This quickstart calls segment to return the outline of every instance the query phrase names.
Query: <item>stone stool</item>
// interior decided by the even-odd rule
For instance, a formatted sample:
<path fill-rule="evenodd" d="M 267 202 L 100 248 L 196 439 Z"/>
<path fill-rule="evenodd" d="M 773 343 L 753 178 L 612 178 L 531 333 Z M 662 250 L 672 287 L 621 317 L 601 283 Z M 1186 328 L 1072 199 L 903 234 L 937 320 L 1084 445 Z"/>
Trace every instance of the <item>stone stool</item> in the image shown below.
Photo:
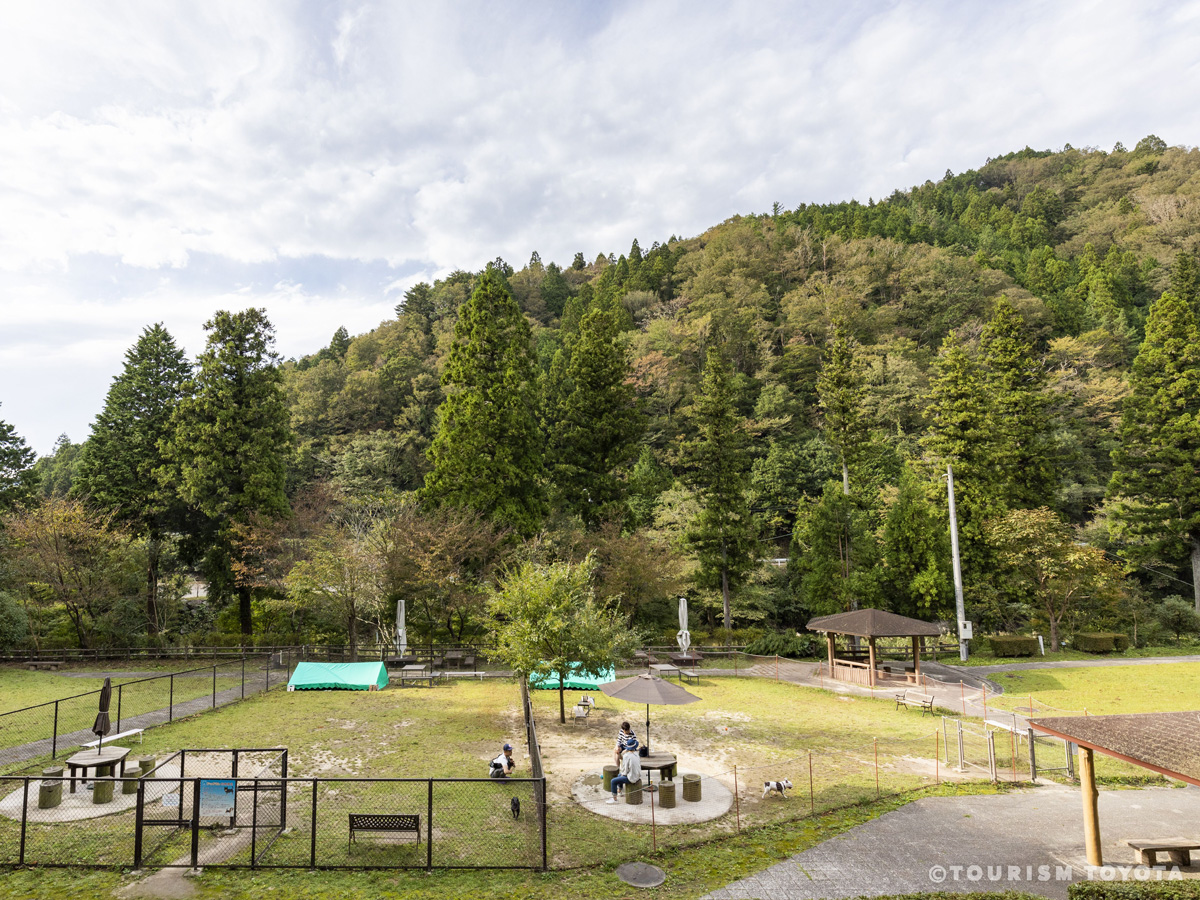
<path fill-rule="evenodd" d="M 61 803 L 63 782 L 62 778 L 63 772 L 63 766 L 53 766 L 43 769 L 42 778 L 39 789 L 38 804 L 38 809 L 48 809 L 56 807 Z"/>
<path fill-rule="evenodd" d="M 93 779 L 92 801 L 95 805 L 112 802 L 114 791 L 114 784 L 112 779 L 113 769 L 112 765 L 97 766 L 96 774 Z"/>
<path fill-rule="evenodd" d="M 625 803 L 631 805 L 640 805 L 643 801 L 643 784 L 639 781 L 625 785 Z"/>
<path fill-rule="evenodd" d="M 660 806 L 664 808 L 674 808 L 676 804 L 675 782 L 671 781 L 661 781 L 658 786 L 658 801 Z"/>
<path fill-rule="evenodd" d="M 145 777 L 154 769 L 157 764 L 157 759 L 153 756 L 145 756 L 138 758 L 137 763 L 142 777 Z M 153 774 L 148 777 L 154 778 Z"/>
<path fill-rule="evenodd" d="M 136 775 L 131 775 L 121 778 L 122 790 L 123 795 L 137 794 L 140 778 Z"/>
<path fill-rule="evenodd" d="M 620 769 L 615 765 L 605 765 L 602 770 L 603 774 L 603 789 L 607 792 L 611 792 L 611 782 L 617 775 Z"/>
<path fill-rule="evenodd" d="M 684 800 L 690 802 L 699 802 L 702 796 L 701 777 L 699 774 L 686 774 L 682 776 L 682 795 Z"/>

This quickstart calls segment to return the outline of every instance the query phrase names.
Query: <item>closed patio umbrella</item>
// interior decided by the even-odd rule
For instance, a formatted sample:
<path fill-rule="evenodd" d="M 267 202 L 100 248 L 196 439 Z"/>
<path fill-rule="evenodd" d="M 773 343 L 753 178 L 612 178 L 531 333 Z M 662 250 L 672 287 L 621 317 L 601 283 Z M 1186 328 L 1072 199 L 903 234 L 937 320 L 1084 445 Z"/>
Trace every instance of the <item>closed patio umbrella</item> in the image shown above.
<path fill-rule="evenodd" d="M 600 689 L 605 694 L 616 699 L 646 704 L 646 747 L 650 745 L 649 735 L 650 727 L 649 705 L 685 705 L 701 699 L 682 688 L 653 675 L 644 674 L 601 685 Z"/>
<path fill-rule="evenodd" d="M 678 612 L 680 629 L 677 634 L 677 640 L 681 654 L 686 656 L 689 652 L 691 636 L 688 627 L 688 614 L 687 601 L 686 597 L 680 597 Z"/>
<path fill-rule="evenodd" d="M 97 754 L 101 750 L 103 737 L 110 732 L 111 728 L 109 713 L 112 692 L 111 679 L 106 677 L 100 693 L 99 704 L 99 711 L 91 730 L 100 740 L 97 749 Z"/>

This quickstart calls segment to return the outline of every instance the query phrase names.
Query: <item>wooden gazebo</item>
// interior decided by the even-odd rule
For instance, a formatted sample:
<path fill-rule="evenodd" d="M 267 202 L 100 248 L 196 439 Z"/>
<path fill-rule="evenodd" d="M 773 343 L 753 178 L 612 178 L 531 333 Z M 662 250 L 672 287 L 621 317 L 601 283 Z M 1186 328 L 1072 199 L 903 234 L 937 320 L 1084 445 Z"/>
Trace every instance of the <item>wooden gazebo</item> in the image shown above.
<path fill-rule="evenodd" d="M 937 624 L 914 619 L 877 609 L 863 609 L 811 619 L 807 625 L 808 630 L 826 634 L 829 674 L 833 679 L 874 687 L 878 680 L 876 646 L 876 639 L 882 637 L 910 637 L 912 641 L 913 665 L 913 678 L 918 684 L 920 679 L 920 642 L 923 637 L 939 637 L 942 631 Z M 838 655 L 835 638 L 839 635 L 866 639 L 868 648 L 866 660 L 861 659 L 861 653 Z"/>

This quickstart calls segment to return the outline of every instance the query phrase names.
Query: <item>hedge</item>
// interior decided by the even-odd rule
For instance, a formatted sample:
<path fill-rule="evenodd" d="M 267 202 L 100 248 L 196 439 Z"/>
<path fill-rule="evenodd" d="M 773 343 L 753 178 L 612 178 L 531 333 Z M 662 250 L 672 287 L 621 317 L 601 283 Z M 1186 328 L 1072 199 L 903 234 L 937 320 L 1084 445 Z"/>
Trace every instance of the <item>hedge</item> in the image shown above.
<path fill-rule="evenodd" d="M 1072 644 L 1075 649 L 1086 652 L 1098 653 L 1119 652 L 1127 650 L 1131 644 L 1128 635 L 1117 633 L 1076 633 L 1073 638 Z"/>
<path fill-rule="evenodd" d="M 994 657 L 1009 657 L 1032 656 L 1038 653 L 1040 648 L 1037 637 L 1029 636 L 993 636 L 989 637 L 990 646 Z"/>
<path fill-rule="evenodd" d="M 1068 886 L 1068 900 L 1200 900 L 1200 882 L 1193 880 L 1158 880 L 1109 882 L 1088 880 L 1073 883 Z"/>

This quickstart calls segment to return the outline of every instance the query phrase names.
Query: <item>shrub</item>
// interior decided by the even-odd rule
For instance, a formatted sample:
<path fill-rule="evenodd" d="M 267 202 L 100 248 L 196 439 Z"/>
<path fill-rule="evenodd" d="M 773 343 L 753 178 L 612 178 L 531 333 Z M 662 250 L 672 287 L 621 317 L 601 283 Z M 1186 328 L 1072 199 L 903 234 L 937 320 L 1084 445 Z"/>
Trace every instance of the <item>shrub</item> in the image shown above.
<path fill-rule="evenodd" d="M 1068 886 L 1068 900 L 1200 900 L 1200 882 L 1187 880 L 1180 881 L 1111 882 L 1097 881 L 1079 881 Z"/>
<path fill-rule="evenodd" d="M 1095 653 L 1122 652 L 1129 648 L 1130 642 L 1128 635 L 1120 633 L 1106 633 L 1102 632 L 1092 633 L 1081 632 L 1074 635 L 1072 646 L 1081 651 Z"/>
<path fill-rule="evenodd" d="M 23 642 L 28 637 L 28 625 L 26 613 L 19 603 L 7 593 L 0 592 L 0 650 L 11 650 Z"/>
<path fill-rule="evenodd" d="M 1165 599 L 1155 610 L 1155 618 L 1160 625 L 1174 635 L 1177 643 L 1181 640 L 1183 636 L 1194 634 L 1200 630 L 1200 616 L 1196 612 L 1192 604 L 1178 595 L 1174 595 Z"/>
<path fill-rule="evenodd" d="M 1038 653 L 1040 649 L 1037 637 L 1029 636 L 1007 635 L 1009 636 L 990 636 L 989 641 L 992 653 L 997 657 L 1011 657 L 1032 656 Z"/>
<path fill-rule="evenodd" d="M 795 659 L 816 656 L 818 639 L 812 635 L 800 635 L 785 633 L 776 633 L 762 636 L 747 646 L 746 651 L 750 655 L 771 656 L 777 656 Z"/>

